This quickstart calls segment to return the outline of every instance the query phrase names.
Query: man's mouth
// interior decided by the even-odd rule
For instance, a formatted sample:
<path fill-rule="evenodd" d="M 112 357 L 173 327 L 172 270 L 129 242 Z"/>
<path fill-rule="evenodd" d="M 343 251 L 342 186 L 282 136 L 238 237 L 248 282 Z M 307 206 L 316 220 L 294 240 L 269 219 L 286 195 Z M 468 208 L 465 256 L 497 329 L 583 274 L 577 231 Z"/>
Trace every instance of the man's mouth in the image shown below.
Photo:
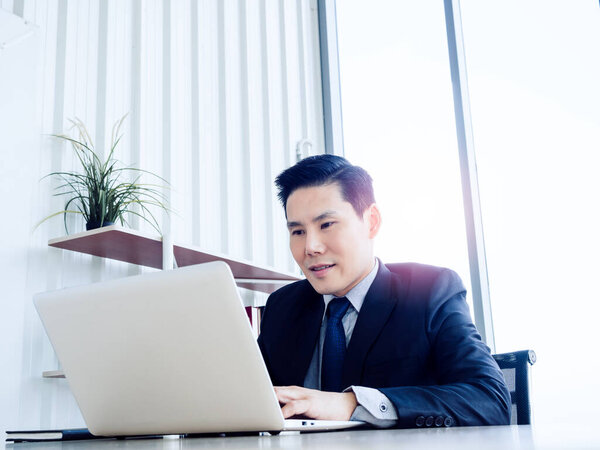
<path fill-rule="evenodd" d="M 325 270 L 334 266 L 335 264 L 324 265 L 324 264 L 322 265 L 316 265 L 309 267 L 309 271 L 310 270 L 314 272 L 319 272 Z"/>

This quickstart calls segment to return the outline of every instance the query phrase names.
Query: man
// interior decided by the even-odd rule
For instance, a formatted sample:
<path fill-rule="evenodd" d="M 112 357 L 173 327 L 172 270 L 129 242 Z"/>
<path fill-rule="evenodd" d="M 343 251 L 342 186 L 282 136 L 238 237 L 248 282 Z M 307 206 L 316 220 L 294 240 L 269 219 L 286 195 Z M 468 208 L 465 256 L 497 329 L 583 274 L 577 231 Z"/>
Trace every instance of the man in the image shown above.
<path fill-rule="evenodd" d="M 352 165 L 342 157 L 321 155 L 304 159 L 278 176 L 276 182 L 286 215 L 292 255 L 307 278 L 275 291 L 268 299 L 262 322 L 259 344 L 285 417 L 299 416 L 332 420 L 364 420 L 377 427 L 396 427 L 508 424 L 510 420 L 510 397 L 502 374 L 473 325 L 465 299 L 465 290 L 459 277 L 451 270 L 417 264 L 395 264 L 388 267 L 374 257 L 373 243 L 382 222 L 374 197 L 371 178 L 362 168 Z"/>

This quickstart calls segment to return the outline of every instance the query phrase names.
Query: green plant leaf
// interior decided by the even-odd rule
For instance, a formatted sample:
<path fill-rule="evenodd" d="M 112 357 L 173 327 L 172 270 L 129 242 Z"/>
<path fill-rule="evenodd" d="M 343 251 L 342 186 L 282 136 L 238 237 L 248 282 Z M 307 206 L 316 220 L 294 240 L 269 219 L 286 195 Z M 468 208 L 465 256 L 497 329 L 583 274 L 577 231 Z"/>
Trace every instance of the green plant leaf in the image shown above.
<path fill-rule="evenodd" d="M 125 115 L 113 125 L 110 148 L 106 157 L 102 160 L 95 150 L 91 137 L 82 121 L 78 118 L 71 120 L 72 128 L 76 130 L 78 137 L 74 137 L 64 134 L 55 134 L 51 136 L 70 143 L 81 167 L 81 172 L 55 171 L 42 178 L 57 177 L 62 181 L 56 189 L 54 196 L 65 196 L 67 199 L 64 210 L 47 217 L 41 222 L 63 213 L 65 228 L 68 234 L 66 215 L 70 213 L 82 214 L 86 221 L 97 221 L 102 224 L 107 221 L 127 223 L 125 216 L 128 213 L 141 218 L 150 224 L 160 233 L 159 224 L 149 207 L 161 209 L 169 213 L 168 198 L 164 193 L 164 189 L 168 189 L 169 181 L 151 172 L 133 167 L 125 167 L 114 157 L 114 153 L 123 136 L 120 130 L 127 115 Z M 143 175 L 151 176 L 165 183 L 165 185 L 146 183 L 140 183 Z M 129 174 L 133 175 L 133 182 L 124 182 L 121 177 Z M 133 207 L 139 208 L 140 212 L 136 211 Z"/>

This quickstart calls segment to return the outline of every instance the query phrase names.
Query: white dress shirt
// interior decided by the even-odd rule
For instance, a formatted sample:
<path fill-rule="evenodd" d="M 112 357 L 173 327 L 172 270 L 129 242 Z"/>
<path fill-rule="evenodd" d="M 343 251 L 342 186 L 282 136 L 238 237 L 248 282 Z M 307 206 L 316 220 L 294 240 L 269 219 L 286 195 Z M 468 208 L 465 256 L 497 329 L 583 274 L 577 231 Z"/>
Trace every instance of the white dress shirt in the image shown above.
<path fill-rule="evenodd" d="M 352 390 L 356 397 L 358 404 L 350 420 L 361 420 L 378 427 L 389 427 L 394 425 L 397 419 L 397 415 L 394 405 L 386 396 L 376 389 L 358 386 L 351 386 L 346 388 L 344 392 Z M 341 320 L 344 329 L 347 347 L 350 340 L 361 308 L 367 293 L 378 272 L 379 260 L 375 258 L 375 263 L 371 272 L 345 295 L 351 305 Z M 326 293 L 323 297 L 325 305 L 321 326 L 319 340 L 314 352 L 304 383 L 304 387 L 314 389 L 321 389 L 321 366 L 322 354 L 327 323 L 326 311 L 329 303 L 335 296 Z"/>

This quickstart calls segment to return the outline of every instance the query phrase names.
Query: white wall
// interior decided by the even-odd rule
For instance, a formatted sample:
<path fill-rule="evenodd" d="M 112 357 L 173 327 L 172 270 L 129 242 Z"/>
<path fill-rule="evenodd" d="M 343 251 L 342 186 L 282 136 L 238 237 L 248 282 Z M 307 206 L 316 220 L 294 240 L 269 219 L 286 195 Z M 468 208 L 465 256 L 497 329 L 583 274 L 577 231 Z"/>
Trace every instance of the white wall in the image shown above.
<path fill-rule="evenodd" d="M 32 306 L 31 297 L 36 292 L 139 273 L 147 269 L 49 248 L 46 241 L 65 234 L 61 218 L 53 219 L 32 230 L 38 221 L 63 207 L 62 200 L 52 196 L 53 181 L 39 179 L 51 171 L 77 168 L 71 149 L 47 136 L 68 130 L 68 119 L 78 117 L 86 123 L 98 149 L 108 145 L 112 123 L 128 112 L 124 138 L 115 155 L 125 163 L 153 171 L 171 181 L 171 203 L 176 212 L 169 221 L 162 217 L 162 229 L 171 229 L 174 241 L 195 245 L 287 271 L 297 271 L 289 254 L 282 210 L 277 203 L 272 182 L 276 174 L 294 162 L 296 143 L 306 138 L 312 142 L 312 153 L 324 152 L 316 1 L 252 0 L 144 0 L 47 0 L 1 1 L 0 31 L 5 23 L 26 20 L 36 32 L 13 48 L 0 50 L 0 135 L 2 214 L 0 328 L 0 429 L 83 426 L 83 422 L 65 380 L 41 379 L 41 371 L 60 367 Z M 85 227 L 80 218 L 69 219 L 70 229 L 78 232 Z M 133 227 L 154 234 L 147 224 L 132 220 Z"/>

